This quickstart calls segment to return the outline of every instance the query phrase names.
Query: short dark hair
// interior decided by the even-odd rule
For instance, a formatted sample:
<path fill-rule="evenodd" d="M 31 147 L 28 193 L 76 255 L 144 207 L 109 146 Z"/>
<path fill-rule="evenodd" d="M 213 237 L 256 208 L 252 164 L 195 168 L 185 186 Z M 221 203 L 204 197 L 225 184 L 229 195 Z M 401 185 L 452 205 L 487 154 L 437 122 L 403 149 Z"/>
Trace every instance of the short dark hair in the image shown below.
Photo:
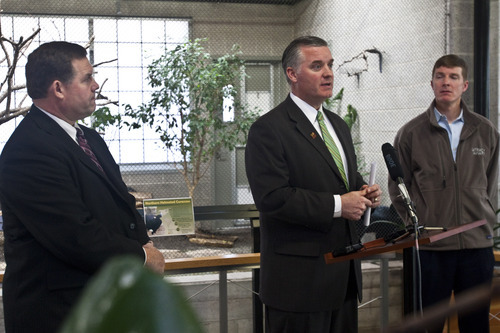
<path fill-rule="evenodd" d="M 468 72 L 468 68 L 467 64 L 464 59 L 454 54 L 449 54 L 439 58 L 435 63 L 432 72 L 432 77 L 434 77 L 435 72 L 437 68 L 442 67 L 451 68 L 455 67 L 459 67 L 462 68 L 462 75 L 465 82 L 467 79 Z"/>
<path fill-rule="evenodd" d="M 314 36 L 303 36 L 295 39 L 289 44 L 283 53 L 282 60 L 282 67 L 286 78 L 288 83 L 290 83 L 289 79 L 287 75 L 287 67 L 297 68 L 301 57 L 301 47 L 305 46 L 318 47 L 328 46 L 328 43 L 324 40 L 318 37 Z"/>
<path fill-rule="evenodd" d="M 75 59 L 81 59 L 86 57 L 87 53 L 85 48 L 77 44 L 61 41 L 57 41 L 46 43 L 41 45 L 29 55 L 25 70 L 28 94 L 33 99 L 43 98 L 47 96 L 48 88 L 55 80 L 59 80 L 64 83 L 70 82 L 74 76 L 72 62 Z"/>

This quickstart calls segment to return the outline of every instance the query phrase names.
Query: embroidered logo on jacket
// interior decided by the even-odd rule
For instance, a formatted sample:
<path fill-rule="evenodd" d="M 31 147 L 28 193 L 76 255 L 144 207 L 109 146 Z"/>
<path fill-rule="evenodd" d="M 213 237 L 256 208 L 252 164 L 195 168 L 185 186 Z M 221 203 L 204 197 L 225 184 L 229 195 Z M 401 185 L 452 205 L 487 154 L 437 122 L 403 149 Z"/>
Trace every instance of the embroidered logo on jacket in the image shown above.
<path fill-rule="evenodd" d="M 485 155 L 485 153 L 486 149 L 484 148 L 472 148 L 472 154 L 475 155 Z"/>

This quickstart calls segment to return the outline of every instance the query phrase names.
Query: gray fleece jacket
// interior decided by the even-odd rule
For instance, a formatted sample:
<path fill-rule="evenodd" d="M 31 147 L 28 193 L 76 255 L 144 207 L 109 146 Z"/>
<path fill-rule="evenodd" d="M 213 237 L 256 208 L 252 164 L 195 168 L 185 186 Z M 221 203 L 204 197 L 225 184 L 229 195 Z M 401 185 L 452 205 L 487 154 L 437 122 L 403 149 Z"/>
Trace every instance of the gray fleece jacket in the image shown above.
<path fill-rule="evenodd" d="M 493 227 L 497 220 L 495 213 L 498 205 L 498 183 L 499 133 L 488 119 L 470 111 L 462 101 L 464 121 L 455 161 L 453 159 L 447 132 L 437 123 L 434 112 L 435 100 L 426 111 L 408 122 L 398 131 L 393 145 L 398 152 L 404 175 L 404 180 L 415 206 L 420 225 L 433 226 L 452 227 L 486 218 L 487 224 L 448 238 L 420 247 L 427 250 L 455 250 L 491 247 L 493 243 Z M 400 215 L 407 224 L 411 223 L 399 194 L 397 184 L 389 178 L 389 192 L 395 207 Z"/>

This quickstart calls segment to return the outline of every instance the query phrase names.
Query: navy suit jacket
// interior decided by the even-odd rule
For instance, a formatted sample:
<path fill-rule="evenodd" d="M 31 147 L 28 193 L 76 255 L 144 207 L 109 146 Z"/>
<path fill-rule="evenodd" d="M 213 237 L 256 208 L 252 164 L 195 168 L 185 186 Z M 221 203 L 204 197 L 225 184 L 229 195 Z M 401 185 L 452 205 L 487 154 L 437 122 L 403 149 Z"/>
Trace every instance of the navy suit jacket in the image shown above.
<path fill-rule="evenodd" d="M 0 158 L 0 201 L 3 212 L 6 268 L 3 286 L 4 315 L 7 332 L 55 332 L 58 328 L 91 276 L 111 257 L 126 254 L 134 255 L 144 260 L 142 245 L 148 242 L 145 224 L 135 208 L 135 200 L 128 192 L 117 165 L 100 135 L 93 130 L 80 126 L 107 175 L 102 173 L 71 137 L 53 120 L 34 105 L 7 142 Z"/>
<path fill-rule="evenodd" d="M 260 295 L 264 304 L 281 310 L 297 312 L 308 312 L 325 311 L 339 308 L 344 301 L 348 283 L 350 267 L 353 265 L 358 289 L 358 296 L 361 297 L 361 278 L 360 265 L 357 261 L 326 265 L 323 254 L 343 247 L 359 240 L 353 222 L 340 218 L 334 218 L 334 194 L 342 195 L 347 192 L 339 171 L 322 138 L 301 110 L 288 96 L 286 100 L 256 121 L 250 129 L 246 150 L 246 171 L 256 206 L 260 212 L 261 226 L 261 262 Z M 324 111 L 341 141 L 347 160 L 350 190 L 358 190 L 364 183 L 357 169 L 356 157 L 349 128 L 341 118 L 329 111 Z"/>

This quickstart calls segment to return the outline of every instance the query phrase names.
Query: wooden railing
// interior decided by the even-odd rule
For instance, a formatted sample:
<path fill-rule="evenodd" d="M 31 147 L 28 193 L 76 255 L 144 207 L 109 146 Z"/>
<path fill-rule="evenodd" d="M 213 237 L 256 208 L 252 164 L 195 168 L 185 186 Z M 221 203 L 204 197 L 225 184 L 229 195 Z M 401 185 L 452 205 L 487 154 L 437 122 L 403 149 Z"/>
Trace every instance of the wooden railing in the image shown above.
<path fill-rule="evenodd" d="M 214 270 L 225 269 L 229 270 L 241 267 L 255 266 L 260 264 L 260 253 L 250 253 L 248 254 L 235 254 L 219 256 L 213 256 L 190 258 L 168 259 L 165 260 L 165 273 L 172 273 L 177 272 L 190 273 L 185 271 L 209 270 L 216 271 Z"/>

